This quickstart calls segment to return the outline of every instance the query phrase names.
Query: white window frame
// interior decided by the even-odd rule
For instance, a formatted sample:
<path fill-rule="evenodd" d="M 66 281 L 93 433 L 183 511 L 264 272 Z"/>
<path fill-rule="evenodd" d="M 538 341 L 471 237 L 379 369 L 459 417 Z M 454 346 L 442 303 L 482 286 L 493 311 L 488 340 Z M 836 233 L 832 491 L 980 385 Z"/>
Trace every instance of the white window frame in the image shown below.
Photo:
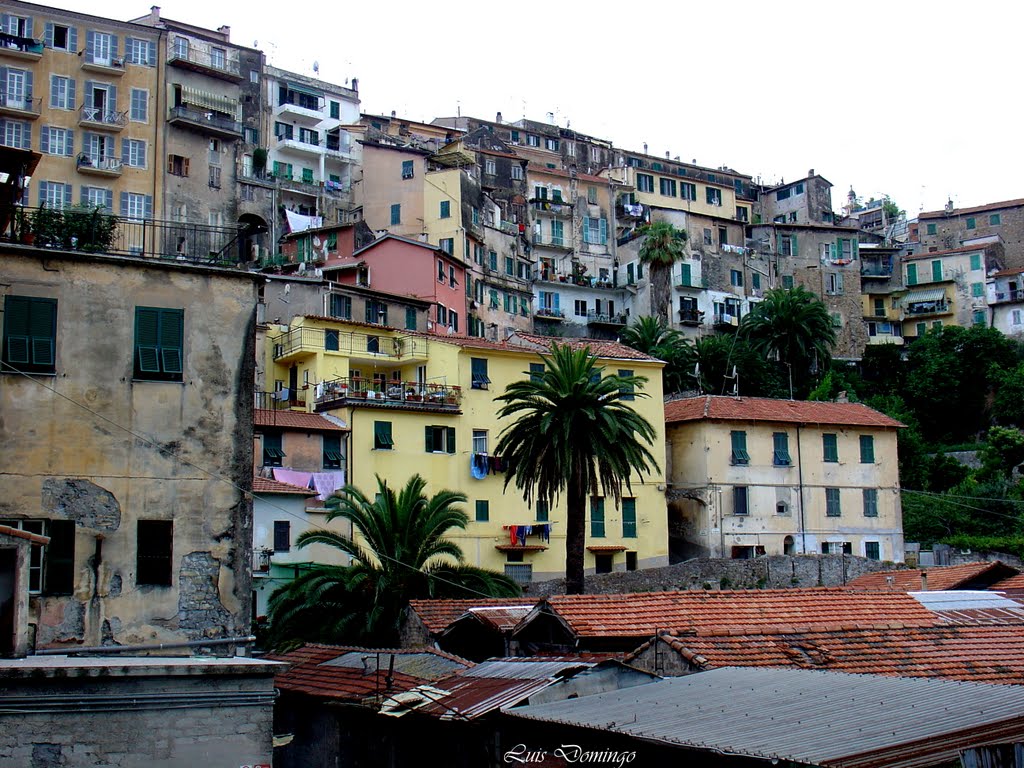
<path fill-rule="evenodd" d="M 113 64 L 114 52 L 114 36 L 109 33 L 96 31 L 93 37 L 93 63 L 109 65 Z"/>
<path fill-rule="evenodd" d="M 50 80 L 50 96 L 49 105 L 51 109 L 73 110 L 75 107 L 73 103 L 69 103 L 69 88 L 70 78 L 57 75 L 51 75 Z"/>
<path fill-rule="evenodd" d="M 488 454 L 488 431 L 474 429 L 472 432 L 472 452 L 475 454 Z"/>
<path fill-rule="evenodd" d="M 48 131 L 48 145 L 49 149 L 48 154 L 60 156 L 71 156 L 73 147 L 73 131 L 69 129 L 52 126 L 46 126 L 41 130 Z M 60 151 L 55 150 L 55 145 L 59 145 Z"/>
<path fill-rule="evenodd" d="M 127 159 L 126 166 L 137 168 L 146 168 L 147 152 L 146 141 L 138 139 L 124 139 L 126 150 L 125 155 Z"/>
<path fill-rule="evenodd" d="M 126 200 L 126 218 L 138 221 L 142 221 L 145 217 L 146 197 L 144 194 L 128 192 Z"/>

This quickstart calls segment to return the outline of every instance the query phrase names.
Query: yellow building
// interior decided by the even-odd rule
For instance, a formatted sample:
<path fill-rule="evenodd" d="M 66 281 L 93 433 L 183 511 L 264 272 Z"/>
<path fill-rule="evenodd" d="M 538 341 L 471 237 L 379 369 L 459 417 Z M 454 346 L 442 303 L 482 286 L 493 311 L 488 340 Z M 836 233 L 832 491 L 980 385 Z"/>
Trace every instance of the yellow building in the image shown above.
<path fill-rule="evenodd" d="M 160 32 L 138 25 L 21 2 L 4 2 L 0 38 L 0 145 L 42 152 L 25 204 L 59 209 L 80 203 L 107 208 L 113 213 L 135 219 L 152 218 L 161 203 L 162 158 L 160 89 L 161 81 L 158 64 Z"/>
<path fill-rule="evenodd" d="M 399 487 L 416 471 L 428 479 L 428 493 L 447 488 L 464 492 L 468 498 L 469 528 L 451 535 L 462 548 L 469 563 L 506 572 L 522 583 L 562 576 L 565 563 L 565 500 L 553 509 L 529 508 L 514 487 L 505 492 L 501 459 L 492 453 L 504 424 L 497 419 L 494 399 L 510 382 L 528 375 L 543 363 L 538 354 L 547 350 L 552 340 L 518 333 L 502 344 L 461 337 L 436 338 L 373 325 L 308 316 L 295 318 L 290 326 L 271 326 L 265 352 L 268 389 L 274 381 L 297 381 L 314 393 L 309 408 L 339 418 L 350 430 L 346 454 L 348 479 L 367 494 L 373 491 L 377 474 Z M 626 371 L 647 377 L 646 398 L 636 398 L 634 406 L 655 428 L 657 435 L 651 449 L 660 467 L 655 473 L 632 481 L 632 495 L 617 507 L 611 499 L 592 499 L 586 563 L 588 573 L 662 566 L 668 563 L 667 533 L 664 494 L 664 425 L 660 362 L 617 343 L 576 341 L 568 343 L 591 346 L 608 372 Z"/>
<path fill-rule="evenodd" d="M 902 299 L 904 336 L 910 339 L 922 336 L 928 329 L 951 325 L 966 327 L 970 325 L 987 325 L 989 320 L 988 300 L 985 285 L 988 275 L 1002 268 L 1002 246 L 990 244 L 904 256 L 903 268 L 907 293 Z"/>
<path fill-rule="evenodd" d="M 745 558 L 767 555 L 812 553 L 845 554 L 901 562 L 904 557 L 896 433 L 902 424 L 861 404 L 704 396 L 669 402 L 665 407 L 668 439 L 669 523 L 673 533 L 673 555 Z"/>

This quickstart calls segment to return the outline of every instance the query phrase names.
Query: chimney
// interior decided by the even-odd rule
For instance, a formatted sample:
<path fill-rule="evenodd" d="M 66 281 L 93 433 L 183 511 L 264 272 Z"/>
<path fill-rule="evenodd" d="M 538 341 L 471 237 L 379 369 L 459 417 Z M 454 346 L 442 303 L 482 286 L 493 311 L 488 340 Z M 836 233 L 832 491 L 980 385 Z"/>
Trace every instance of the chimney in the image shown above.
<path fill-rule="evenodd" d="M 670 151 L 666 151 L 665 154 L 666 159 L 670 159 Z"/>
<path fill-rule="evenodd" d="M 499 110 L 496 115 L 496 119 L 495 122 L 499 124 L 503 122 L 502 115 L 502 114 Z"/>
<path fill-rule="evenodd" d="M 223 25 L 217 29 L 217 32 L 224 36 L 225 41 L 230 41 L 231 26 L 227 25 Z"/>
<path fill-rule="evenodd" d="M 396 112 L 397 111 L 393 110 L 391 112 L 391 119 L 395 119 L 396 117 Z"/>
<path fill-rule="evenodd" d="M 645 141 L 643 144 L 643 148 L 644 154 L 647 154 L 648 152 L 648 145 Z"/>
<path fill-rule="evenodd" d="M 928 591 L 927 573 L 924 569 L 921 572 L 921 591 L 925 592 Z"/>
<path fill-rule="evenodd" d="M 160 14 L 161 10 L 160 6 L 153 5 L 155 6 L 151 6 L 150 13 L 150 20 L 153 22 L 160 22 Z"/>
<path fill-rule="evenodd" d="M 949 198 L 945 207 L 945 211 L 948 213 L 952 213 L 954 209 L 954 205 L 953 201 Z"/>
<path fill-rule="evenodd" d="M 808 170 L 808 177 L 810 178 L 815 176 L 815 171 L 813 168 Z"/>
<path fill-rule="evenodd" d="M 358 92 L 358 78 L 352 78 L 352 90 Z"/>

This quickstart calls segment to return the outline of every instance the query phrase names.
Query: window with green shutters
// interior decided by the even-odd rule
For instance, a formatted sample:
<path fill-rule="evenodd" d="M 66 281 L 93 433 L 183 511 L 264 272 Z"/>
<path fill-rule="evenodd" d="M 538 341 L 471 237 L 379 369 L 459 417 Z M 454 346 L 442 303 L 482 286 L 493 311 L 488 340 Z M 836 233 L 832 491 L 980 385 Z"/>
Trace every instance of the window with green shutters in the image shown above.
<path fill-rule="evenodd" d="M 976 229 L 976 217 L 966 217 L 966 229 L 971 230 Z"/>
<path fill-rule="evenodd" d="M 478 522 L 489 522 L 489 500 L 475 500 L 475 520 Z"/>
<path fill-rule="evenodd" d="M 738 515 L 749 515 L 749 500 L 748 487 L 744 486 L 735 486 L 733 489 L 733 514 Z"/>
<path fill-rule="evenodd" d="M 385 421 L 374 421 L 374 450 L 391 450 L 394 446 L 394 442 L 392 436 L 392 426 L 391 422 Z"/>
<path fill-rule="evenodd" d="M 734 431 L 730 432 L 731 438 L 731 463 L 735 465 L 744 465 L 749 464 L 749 457 L 746 446 L 746 431 Z"/>
<path fill-rule="evenodd" d="M 322 461 L 324 469 L 341 469 L 343 460 L 341 442 L 341 435 L 335 434 L 324 434 L 322 438 Z"/>
<path fill-rule="evenodd" d="M 405 326 L 406 330 L 417 330 L 417 320 L 416 309 L 409 307 L 411 308 L 406 308 L 406 313 Z"/>
<path fill-rule="evenodd" d="M 134 378 L 140 380 L 182 381 L 183 367 L 183 309 L 136 307 L 135 319 Z"/>
<path fill-rule="evenodd" d="M 592 538 L 601 538 L 605 537 L 604 497 L 592 497 L 590 510 L 591 516 L 591 527 L 590 534 Z"/>
<path fill-rule="evenodd" d="M 545 363 L 529 363 L 529 370 L 531 381 L 538 382 L 543 380 L 543 376 L 545 369 Z"/>
<path fill-rule="evenodd" d="M 788 433 L 782 432 L 777 432 L 773 434 L 773 464 L 777 466 L 788 466 L 792 463 L 788 447 Z"/>
<path fill-rule="evenodd" d="M 636 503 L 635 498 L 622 498 L 622 538 L 637 538 L 637 526 Z"/>
<path fill-rule="evenodd" d="M 794 277 L 791 275 L 782 275 L 782 285 L 783 289 L 789 290 L 793 289 L 794 285 Z"/>
<path fill-rule="evenodd" d="M 450 201 L 445 200 L 440 202 L 440 209 L 439 218 L 449 218 L 451 214 L 450 211 Z"/>
<path fill-rule="evenodd" d="M 860 462 L 872 464 L 875 462 L 874 445 L 874 439 L 872 435 L 862 435 L 859 437 L 860 449 Z"/>
<path fill-rule="evenodd" d="M 326 329 L 324 332 L 324 347 L 325 351 L 339 351 L 340 345 L 340 333 L 338 330 Z"/>
<path fill-rule="evenodd" d="M 1001 214 L 991 214 L 989 217 L 989 224 L 994 226 L 995 225 L 1001 225 Z"/>
<path fill-rule="evenodd" d="M 760 273 L 752 272 L 751 275 L 751 284 L 752 288 L 756 290 L 760 290 L 761 286 L 761 277 Z"/>
<path fill-rule="evenodd" d="M 874 541 L 865 542 L 865 558 L 872 560 L 881 560 L 880 549 L 880 542 Z"/>
<path fill-rule="evenodd" d="M 493 271 L 497 271 L 498 267 L 498 254 L 494 251 L 489 251 L 488 262 L 489 268 Z"/>
<path fill-rule="evenodd" d="M 986 313 L 982 310 L 977 310 L 973 312 L 973 324 L 977 326 L 983 326 L 987 324 Z"/>
<path fill-rule="evenodd" d="M 620 396 L 620 400 L 627 400 L 631 401 L 635 399 L 635 386 L 631 383 L 625 383 L 619 388 Z M 633 370 L 629 369 L 618 369 L 618 378 L 633 378 Z"/>
<path fill-rule="evenodd" d="M 927 323 L 917 323 L 915 327 L 917 336 L 921 337 L 925 335 L 927 331 Z"/>
<path fill-rule="evenodd" d="M 865 517 L 878 517 L 877 493 L 877 489 L 871 488 L 863 489 L 863 512 Z"/>
<path fill-rule="evenodd" d="M 840 488 L 825 488 L 826 498 L 826 516 L 831 517 L 837 517 L 841 516 L 840 496 Z"/>
<path fill-rule="evenodd" d="M 927 226 L 927 235 L 935 235 L 937 232 L 937 225 L 933 223 L 929 223 Z"/>
<path fill-rule="evenodd" d="M 972 297 L 979 297 L 983 296 L 984 292 L 984 285 L 981 283 L 971 283 L 971 293 Z"/>
<path fill-rule="evenodd" d="M 685 262 L 680 264 L 681 273 L 680 280 L 680 286 L 692 286 L 692 268 L 690 264 Z M 630 282 L 633 282 L 631 278 Z"/>
<path fill-rule="evenodd" d="M 401 224 L 401 204 L 392 204 L 390 208 L 390 223 L 392 226 Z"/>
<path fill-rule="evenodd" d="M 429 453 L 443 453 L 454 454 L 456 451 L 456 435 L 454 427 L 436 426 L 425 426 L 425 450 Z"/>
<path fill-rule="evenodd" d="M 305 183 L 310 184 L 314 183 L 314 173 L 313 169 L 309 168 L 302 168 L 302 182 Z"/>
<path fill-rule="evenodd" d="M 970 269 L 973 271 L 982 269 L 981 260 L 981 254 L 975 253 L 970 255 Z"/>
<path fill-rule="evenodd" d="M 549 520 L 549 507 L 547 502 L 543 500 L 538 500 L 536 503 L 536 518 L 538 522 L 545 522 Z"/>
<path fill-rule="evenodd" d="M 826 433 L 822 435 L 823 445 L 823 462 L 836 463 L 839 461 L 838 456 L 837 434 Z"/>
<path fill-rule="evenodd" d="M 915 285 L 918 283 L 917 268 L 917 264 L 908 264 L 907 267 L 907 285 Z"/>
<path fill-rule="evenodd" d="M 264 433 L 262 438 L 263 450 L 263 466 L 276 467 L 282 466 L 282 459 L 287 455 L 283 452 L 282 445 L 282 437 L 281 433 Z"/>
<path fill-rule="evenodd" d="M 351 319 L 351 297 L 337 294 L 330 294 L 330 305 L 329 310 L 332 317 L 343 319 Z"/>
<path fill-rule="evenodd" d="M 5 297 L 4 312 L 2 358 L 5 370 L 9 370 L 8 366 L 24 372 L 55 373 L 55 351 L 57 299 L 9 295 Z"/>
<path fill-rule="evenodd" d="M 488 376 L 488 370 L 487 359 L 481 358 L 471 358 L 471 389 L 482 389 L 487 390 L 491 381 Z"/>
<path fill-rule="evenodd" d="M 942 265 L 941 260 L 933 260 L 931 263 L 932 281 L 937 282 L 942 280 Z"/>

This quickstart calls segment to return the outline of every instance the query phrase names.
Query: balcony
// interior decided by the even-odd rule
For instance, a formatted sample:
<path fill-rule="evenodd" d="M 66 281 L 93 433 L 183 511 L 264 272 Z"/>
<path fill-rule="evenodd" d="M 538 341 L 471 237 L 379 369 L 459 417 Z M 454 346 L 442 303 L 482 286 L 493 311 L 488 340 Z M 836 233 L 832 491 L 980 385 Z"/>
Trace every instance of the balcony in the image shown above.
<path fill-rule="evenodd" d="M 920 317 L 936 315 L 947 315 L 953 313 L 952 303 L 944 301 L 923 301 L 907 302 L 905 308 L 905 315 L 909 317 Z"/>
<path fill-rule="evenodd" d="M 76 159 L 76 168 L 80 173 L 92 175 L 112 177 L 119 177 L 122 173 L 122 162 L 118 159 L 114 158 L 93 156 L 86 153 L 80 153 Z"/>
<path fill-rule="evenodd" d="M 292 151 L 319 156 L 325 154 L 325 147 L 320 144 L 319 140 L 303 140 L 292 138 L 285 138 L 279 136 L 277 146 L 278 151 Z"/>
<path fill-rule="evenodd" d="M 460 387 L 440 384 L 355 377 L 342 377 L 321 384 L 316 389 L 316 411 L 323 411 L 343 407 L 367 407 L 391 409 L 458 412 L 461 406 L 462 392 Z"/>
<path fill-rule="evenodd" d="M 643 205 L 638 203 L 634 204 L 623 203 L 619 202 L 615 208 L 616 214 L 616 218 L 622 221 L 628 221 L 635 222 L 644 219 L 645 215 L 645 209 Z"/>
<path fill-rule="evenodd" d="M 79 110 L 78 124 L 84 128 L 119 132 L 123 130 L 127 123 L 127 112 L 120 112 L 99 107 L 83 106 Z"/>
<path fill-rule="evenodd" d="M 10 95 L 5 93 L 0 93 L 0 114 L 7 115 L 24 119 L 35 120 L 40 116 L 41 104 L 41 99 L 35 99 Z"/>
<path fill-rule="evenodd" d="M 120 77 L 124 75 L 125 69 L 125 57 L 112 57 L 108 56 L 104 57 L 97 56 L 87 51 L 83 54 L 81 68 L 87 71 L 100 73 L 109 76 Z"/>
<path fill-rule="evenodd" d="M 624 326 L 628 324 L 628 320 L 625 314 L 619 313 L 611 314 L 592 311 L 587 311 L 587 323 L 590 325 L 613 326 Z"/>
<path fill-rule="evenodd" d="M 891 262 L 880 264 L 866 261 L 862 261 L 861 270 L 861 278 L 886 280 L 892 277 L 893 273 L 893 266 Z"/>
<path fill-rule="evenodd" d="M 571 251 L 573 247 L 571 238 L 546 238 L 535 234 L 532 238 L 532 245 L 539 247 L 544 247 L 563 250 L 567 251 Z"/>
<path fill-rule="evenodd" d="M 715 313 L 713 319 L 713 327 L 720 330 L 734 330 L 738 327 L 740 319 L 738 312 L 736 314 L 724 313 Z"/>
<path fill-rule="evenodd" d="M 352 153 L 353 146 L 351 141 L 342 141 L 338 138 L 328 134 L 326 138 L 326 153 L 327 157 L 347 162 L 354 162 L 355 159 Z"/>
<path fill-rule="evenodd" d="M 227 51 L 221 50 L 206 51 L 197 49 L 191 46 L 179 46 L 172 42 L 169 46 L 167 64 L 232 82 L 241 82 L 243 78 L 241 73 L 238 59 L 228 55 Z"/>
<path fill-rule="evenodd" d="M 277 104 L 274 109 L 274 113 L 275 117 L 282 116 L 301 122 L 308 125 L 315 125 L 325 118 L 322 105 L 318 102 L 316 109 L 308 104 L 303 104 L 287 100 Z"/>
<path fill-rule="evenodd" d="M 267 392 L 256 391 L 254 407 L 259 410 L 276 412 L 281 411 L 286 411 L 293 408 L 301 408 L 304 412 L 307 398 L 305 389 L 284 389 L 279 391 Z M 271 420 L 276 422 L 276 414 L 271 414 Z"/>
<path fill-rule="evenodd" d="M 168 119 L 169 124 L 188 129 L 193 129 L 205 134 L 226 139 L 239 139 L 243 136 L 242 124 L 231 117 L 217 112 L 202 110 L 182 105 L 171 108 Z"/>
<path fill-rule="evenodd" d="M 691 326 L 698 326 L 703 323 L 704 315 L 704 311 L 695 309 L 680 309 L 678 312 L 679 321 L 682 325 Z"/>
<path fill-rule="evenodd" d="M 535 198 L 530 201 L 531 207 L 536 211 L 550 214 L 562 217 L 571 217 L 573 212 L 572 206 L 567 202 L 560 199 L 550 200 L 543 198 Z"/>
<path fill-rule="evenodd" d="M 548 307 L 541 307 L 535 311 L 534 318 L 537 320 L 556 322 L 563 322 L 565 318 L 564 314 L 562 310 Z"/>
<path fill-rule="evenodd" d="M 993 303 L 1007 303 L 1024 302 L 1024 289 L 1018 289 L 1014 290 L 997 290 L 994 295 L 994 299 Z"/>
<path fill-rule="evenodd" d="M 413 359 L 425 359 L 427 354 L 427 339 L 410 336 L 388 336 L 389 327 L 381 326 L 382 334 L 348 332 L 332 329 L 305 327 L 295 327 L 274 340 L 274 358 L 276 362 L 286 362 L 314 356 L 322 352 L 338 353 L 354 359 L 375 363 L 407 362 Z"/>
<path fill-rule="evenodd" d="M 904 345 L 904 337 L 888 334 L 879 334 L 868 337 L 868 345 Z"/>
<path fill-rule="evenodd" d="M 271 564 L 271 559 L 274 553 L 273 549 L 267 548 L 254 548 L 252 555 L 252 569 L 254 574 L 269 573 Z"/>
<path fill-rule="evenodd" d="M 44 46 L 43 42 L 32 38 L 22 37 L 5 33 L 0 33 L 0 57 L 28 60 L 37 60 L 42 57 Z"/>

